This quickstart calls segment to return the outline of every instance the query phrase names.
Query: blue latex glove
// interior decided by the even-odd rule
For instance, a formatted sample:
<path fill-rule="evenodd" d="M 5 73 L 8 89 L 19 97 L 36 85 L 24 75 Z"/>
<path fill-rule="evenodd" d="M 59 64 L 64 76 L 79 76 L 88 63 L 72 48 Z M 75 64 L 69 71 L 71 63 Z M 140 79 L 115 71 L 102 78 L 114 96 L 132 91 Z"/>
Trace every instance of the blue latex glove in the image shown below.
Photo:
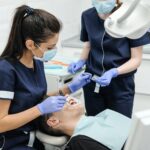
<path fill-rule="evenodd" d="M 40 111 L 42 115 L 45 114 L 46 114 L 59 111 L 61 110 L 66 102 L 66 97 L 62 96 L 53 96 L 46 98 L 44 101 L 37 105 L 37 106 Z"/>
<path fill-rule="evenodd" d="M 118 76 L 118 72 L 116 68 L 112 68 L 114 69 L 111 69 L 105 72 L 102 76 L 95 79 L 95 82 L 101 85 L 102 87 L 107 86 L 109 85 L 112 79 L 113 78 Z"/>
<path fill-rule="evenodd" d="M 81 74 L 74 78 L 72 82 L 68 84 L 68 86 L 71 92 L 74 92 L 81 88 L 87 84 L 91 82 L 91 80 L 92 74 L 88 73 L 84 72 L 86 73 L 81 73 Z"/>
<path fill-rule="evenodd" d="M 84 60 L 80 60 L 76 62 L 70 64 L 68 68 L 68 72 L 72 73 L 73 74 L 80 70 L 85 64 L 86 61 Z"/>

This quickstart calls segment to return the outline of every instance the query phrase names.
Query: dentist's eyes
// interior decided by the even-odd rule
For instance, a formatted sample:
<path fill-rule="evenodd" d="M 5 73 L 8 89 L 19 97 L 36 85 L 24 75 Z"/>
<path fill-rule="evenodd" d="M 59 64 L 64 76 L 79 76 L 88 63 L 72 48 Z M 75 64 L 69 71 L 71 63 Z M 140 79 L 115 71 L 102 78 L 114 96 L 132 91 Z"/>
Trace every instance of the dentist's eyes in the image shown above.
<path fill-rule="evenodd" d="M 52 48 L 47 48 L 47 50 L 50 50 L 54 48 Z"/>

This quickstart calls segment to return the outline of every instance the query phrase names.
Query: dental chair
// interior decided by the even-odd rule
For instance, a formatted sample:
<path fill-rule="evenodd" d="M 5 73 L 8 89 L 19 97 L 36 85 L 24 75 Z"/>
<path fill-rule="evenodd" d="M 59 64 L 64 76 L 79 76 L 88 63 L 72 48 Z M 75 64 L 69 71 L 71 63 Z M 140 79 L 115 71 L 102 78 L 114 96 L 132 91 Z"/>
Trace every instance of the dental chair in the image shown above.
<path fill-rule="evenodd" d="M 67 143 L 68 139 L 68 137 L 66 136 L 52 136 L 44 133 L 38 130 L 37 132 L 36 130 L 36 136 L 38 139 L 39 140 L 44 144 L 45 148 L 45 150 L 62 150 L 64 145 Z"/>

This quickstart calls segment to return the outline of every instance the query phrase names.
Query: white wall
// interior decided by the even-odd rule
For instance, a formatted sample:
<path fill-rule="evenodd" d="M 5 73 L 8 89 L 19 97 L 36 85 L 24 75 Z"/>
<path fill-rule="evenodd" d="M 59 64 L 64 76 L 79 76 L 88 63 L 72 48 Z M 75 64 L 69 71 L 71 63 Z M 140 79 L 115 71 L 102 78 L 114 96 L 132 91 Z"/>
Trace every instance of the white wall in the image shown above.
<path fill-rule="evenodd" d="M 41 0 L 37 2 L 36 0 L 28 0 L 29 2 L 28 4 L 31 6 L 42 8 L 43 8 L 55 15 L 63 22 L 63 29 L 61 35 L 61 39 L 63 40 L 73 36 L 73 35 L 77 35 L 80 31 L 80 26 L 81 14 L 83 10 L 88 8 L 91 1 L 92 0 L 44 0 L 44 2 Z"/>
<path fill-rule="evenodd" d="M 60 39 L 63 40 L 78 34 L 80 30 L 80 20 L 81 12 L 85 9 L 86 9 L 90 6 L 91 0 L 0 0 L 0 34 L 0 53 L 1 53 L 6 43 L 10 29 L 12 17 L 13 17 L 13 13 L 15 8 L 22 4 L 27 4 L 32 7 L 35 8 L 39 8 L 44 9 L 52 13 L 60 19 L 63 23 L 63 29 L 61 33 Z"/>
<path fill-rule="evenodd" d="M 142 62 L 139 68 L 138 69 L 137 73 L 135 75 L 135 80 L 136 86 L 135 90 L 136 92 L 134 100 L 134 112 L 142 110 L 149 109 L 150 107 L 150 86 L 149 82 L 150 72 L 149 65 L 150 67 L 150 54 L 143 54 L 143 57 Z"/>
<path fill-rule="evenodd" d="M 5 46 L 8 36 L 10 30 L 11 22 L 13 15 L 14 10 L 16 7 L 17 6 L 18 6 L 24 3 L 26 1 L 24 0 L 0 0 L 0 54 L 3 50 L 3 49 Z"/>

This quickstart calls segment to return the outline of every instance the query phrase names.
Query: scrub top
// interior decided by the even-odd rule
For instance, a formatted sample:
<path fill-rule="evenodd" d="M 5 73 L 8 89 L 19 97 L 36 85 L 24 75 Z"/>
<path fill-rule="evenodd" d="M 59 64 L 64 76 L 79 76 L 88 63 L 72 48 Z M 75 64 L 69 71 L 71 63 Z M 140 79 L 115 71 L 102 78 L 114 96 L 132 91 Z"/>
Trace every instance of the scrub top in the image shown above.
<path fill-rule="evenodd" d="M 4 59 L 1 59 L 0 62 L 0 99 L 3 100 L 10 100 L 11 102 L 9 110 L 9 114 L 13 114 L 21 112 L 30 108 L 34 106 L 40 102 L 46 93 L 47 89 L 46 78 L 45 79 L 44 68 L 43 63 L 38 60 L 34 60 L 34 69 L 32 68 L 28 68 L 20 62 L 17 60 L 12 61 Z M 31 122 L 17 129 L 14 130 L 16 131 L 28 131 L 35 130 L 34 121 Z"/>
<path fill-rule="evenodd" d="M 100 76 L 103 72 L 103 64 L 106 71 L 112 68 L 116 68 L 121 65 L 128 61 L 131 57 L 131 48 L 132 48 L 144 45 L 150 43 L 150 38 L 148 34 L 146 33 L 143 37 L 134 40 L 126 38 L 116 38 L 112 37 L 105 32 L 104 25 L 104 20 L 103 20 L 99 17 L 95 8 L 91 8 L 83 12 L 82 17 L 81 37 L 79 38 L 84 42 L 89 41 L 91 45 L 91 49 L 89 55 L 86 65 L 88 71 L 92 73 Z M 136 70 L 127 74 L 126 75 L 132 74 L 137 71 Z M 104 60 L 102 63 L 103 58 L 104 56 Z M 103 51 L 102 48 L 102 44 L 103 46 Z"/>

